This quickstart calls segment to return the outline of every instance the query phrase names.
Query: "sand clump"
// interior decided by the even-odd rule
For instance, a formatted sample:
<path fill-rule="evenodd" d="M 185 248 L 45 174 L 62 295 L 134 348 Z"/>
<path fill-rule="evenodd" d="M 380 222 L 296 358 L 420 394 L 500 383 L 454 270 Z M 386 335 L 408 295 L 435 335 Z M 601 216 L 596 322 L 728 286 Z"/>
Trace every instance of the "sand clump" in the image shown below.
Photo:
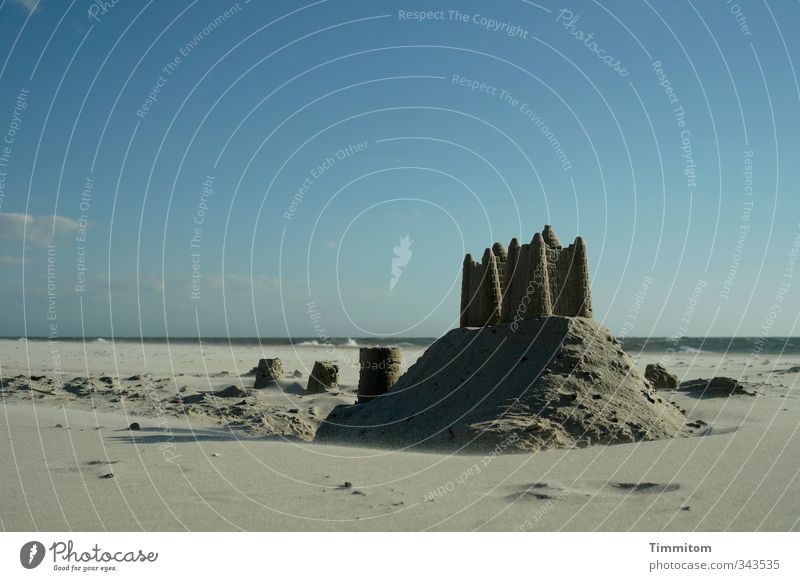
<path fill-rule="evenodd" d="M 316 361 L 308 380 L 306 392 L 315 394 L 324 393 L 338 388 L 339 374 L 339 369 L 337 363 L 330 361 Z"/>
<path fill-rule="evenodd" d="M 272 386 L 283 376 L 283 366 L 280 358 L 272 358 L 268 359 L 260 359 L 256 369 L 255 378 L 254 389 L 261 389 Z"/>
<path fill-rule="evenodd" d="M 656 390 L 675 390 L 678 386 L 678 380 L 677 376 L 671 373 L 662 365 L 658 363 L 653 364 L 648 364 L 645 369 L 644 377 L 651 383 Z"/>
<path fill-rule="evenodd" d="M 277 379 L 270 382 L 271 390 L 250 389 L 241 383 L 237 385 L 208 386 L 212 375 L 195 378 L 195 385 L 206 385 L 199 389 L 176 385 L 174 377 L 153 377 L 148 374 L 134 375 L 109 382 L 107 376 L 76 377 L 66 380 L 53 377 L 20 375 L 0 379 L 0 399 L 7 403 L 30 403 L 35 399 L 38 405 L 63 407 L 73 409 L 91 409 L 100 412 L 122 412 L 143 418 L 142 428 L 162 425 L 166 417 L 184 417 L 203 425 L 223 427 L 244 437 L 274 437 L 311 441 L 320 422 L 337 403 L 354 401 L 354 395 L 337 392 L 325 392 L 319 395 L 307 392 L 302 386 L 289 380 Z M 130 424 L 129 430 L 139 429 L 140 423 Z"/>
<path fill-rule="evenodd" d="M 553 316 L 482 328 L 456 328 L 434 343 L 388 392 L 365 404 L 337 406 L 317 431 L 316 439 L 365 445 L 477 451 L 496 448 L 523 451 L 642 441 L 687 436 L 700 424 L 689 423 L 681 411 L 654 391 L 606 328 L 590 318 Z"/>
<path fill-rule="evenodd" d="M 728 397 L 734 395 L 742 395 L 755 396 L 757 387 L 745 382 L 741 382 L 735 379 L 727 377 L 715 377 L 707 379 L 697 379 L 683 382 L 678 389 L 681 391 L 688 392 L 697 397 Z"/>

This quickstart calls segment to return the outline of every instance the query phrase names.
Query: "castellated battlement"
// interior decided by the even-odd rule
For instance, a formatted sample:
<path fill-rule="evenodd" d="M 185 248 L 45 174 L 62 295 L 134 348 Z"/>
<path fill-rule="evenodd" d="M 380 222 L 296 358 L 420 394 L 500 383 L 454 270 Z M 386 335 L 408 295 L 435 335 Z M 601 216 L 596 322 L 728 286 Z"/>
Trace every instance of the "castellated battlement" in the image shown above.
<path fill-rule="evenodd" d="M 466 254 L 463 265 L 460 327 L 492 326 L 502 322 L 510 322 L 550 315 L 592 317 L 591 294 L 586 246 L 581 236 L 564 249 L 550 225 L 545 225 L 543 232 L 535 234 L 530 244 L 520 245 L 515 237 L 507 249 L 499 242 L 484 251 L 481 262 L 474 261 L 471 254 Z"/>

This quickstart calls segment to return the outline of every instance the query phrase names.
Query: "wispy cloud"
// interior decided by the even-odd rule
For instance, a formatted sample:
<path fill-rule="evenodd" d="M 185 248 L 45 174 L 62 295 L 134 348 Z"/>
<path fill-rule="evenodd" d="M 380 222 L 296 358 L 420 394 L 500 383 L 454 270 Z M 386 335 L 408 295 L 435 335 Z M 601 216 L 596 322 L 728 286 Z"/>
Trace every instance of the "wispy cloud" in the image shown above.
<path fill-rule="evenodd" d="M 24 259 L 20 257 L 10 256 L 0 256 L 0 268 L 7 268 L 20 267 L 24 265 L 26 266 L 31 263 L 28 259 Z"/>
<path fill-rule="evenodd" d="M 219 276 L 211 276 L 206 278 L 214 288 L 220 288 L 223 286 L 249 290 L 251 287 L 256 292 L 263 292 L 275 290 L 279 288 L 279 278 L 262 275 L 257 275 L 253 277 L 248 275 L 236 274 L 227 274 L 223 277 Z"/>
<path fill-rule="evenodd" d="M 44 246 L 49 243 L 55 238 L 75 233 L 79 226 L 78 221 L 62 216 L 34 216 L 18 213 L 0 213 L 0 240 L 22 242 L 23 235 L 27 235 L 27 242 L 33 244 Z"/>
<path fill-rule="evenodd" d="M 12 0 L 13 3 L 19 5 L 23 7 L 30 13 L 41 10 L 41 4 L 39 0 Z"/>
<path fill-rule="evenodd" d="M 142 289 L 148 290 L 160 293 L 164 291 L 164 282 L 160 276 L 145 274 L 137 276 L 133 274 L 127 275 L 114 274 L 110 276 L 106 274 L 101 274 L 96 277 L 96 282 L 104 288 L 110 287 L 114 293 L 124 290 L 135 290 L 137 286 Z"/>
<path fill-rule="evenodd" d="M 324 241 L 325 246 L 329 248 L 330 249 L 334 250 L 336 249 L 338 245 L 336 241 L 331 240 L 328 240 Z"/>

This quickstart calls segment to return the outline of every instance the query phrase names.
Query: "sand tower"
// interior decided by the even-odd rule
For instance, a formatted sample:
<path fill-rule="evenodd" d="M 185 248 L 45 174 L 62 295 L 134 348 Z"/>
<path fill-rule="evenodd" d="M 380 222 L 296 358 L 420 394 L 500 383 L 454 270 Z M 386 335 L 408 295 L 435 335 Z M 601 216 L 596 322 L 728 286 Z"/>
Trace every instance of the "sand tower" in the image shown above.
<path fill-rule="evenodd" d="M 564 249 L 551 225 L 545 225 L 543 232 L 535 234 L 530 243 L 520 245 L 516 237 L 510 242 L 508 252 L 500 242 L 485 250 L 480 264 L 467 253 L 463 264 L 460 327 L 492 326 L 502 322 L 511 322 L 552 315 L 592 318 L 591 295 L 587 251 L 581 236 Z"/>

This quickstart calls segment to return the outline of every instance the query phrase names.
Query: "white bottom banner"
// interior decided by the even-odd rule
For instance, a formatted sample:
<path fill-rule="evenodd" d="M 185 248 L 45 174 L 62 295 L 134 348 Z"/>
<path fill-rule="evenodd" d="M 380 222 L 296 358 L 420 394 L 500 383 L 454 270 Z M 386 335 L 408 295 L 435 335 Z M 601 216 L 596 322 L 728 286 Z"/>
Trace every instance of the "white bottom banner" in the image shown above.
<path fill-rule="evenodd" d="M 135 580 L 172 575 L 197 578 L 287 579 L 364 580 L 408 579 L 410 573 L 428 578 L 437 573 L 452 579 L 540 578 L 545 574 L 555 579 L 613 575 L 615 579 L 798 579 L 797 534 L 787 533 L 406 533 L 3 533 L 0 554 L 0 579 L 27 579 L 50 578 Z"/>

